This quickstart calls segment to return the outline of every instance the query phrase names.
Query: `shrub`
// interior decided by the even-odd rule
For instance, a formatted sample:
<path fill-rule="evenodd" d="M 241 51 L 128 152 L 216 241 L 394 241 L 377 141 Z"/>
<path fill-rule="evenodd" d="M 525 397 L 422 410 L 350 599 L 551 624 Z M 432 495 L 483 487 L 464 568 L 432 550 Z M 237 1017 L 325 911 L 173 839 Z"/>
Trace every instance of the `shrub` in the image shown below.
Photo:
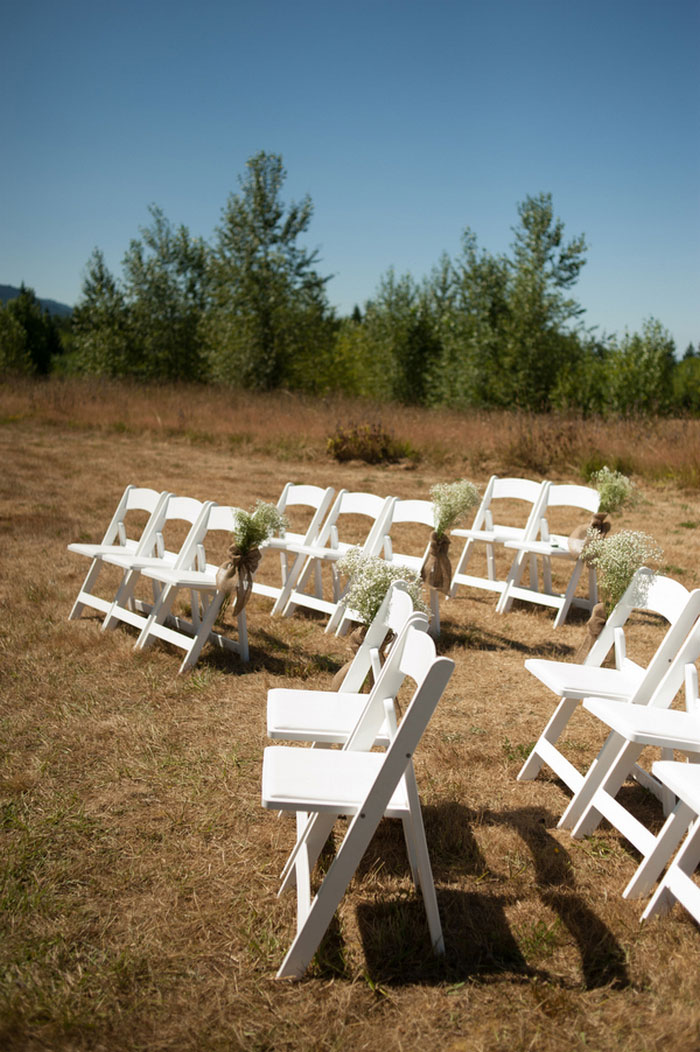
<path fill-rule="evenodd" d="M 395 463 L 406 457 L 415 457 L 415 452 L 408 443 L 398 441 L 379 424 L 352 424 L 345 427 L 340 427 L 327 441 L 327 452 L 340 462 L 358 459 L 370 464 L 387 463 Z"/>

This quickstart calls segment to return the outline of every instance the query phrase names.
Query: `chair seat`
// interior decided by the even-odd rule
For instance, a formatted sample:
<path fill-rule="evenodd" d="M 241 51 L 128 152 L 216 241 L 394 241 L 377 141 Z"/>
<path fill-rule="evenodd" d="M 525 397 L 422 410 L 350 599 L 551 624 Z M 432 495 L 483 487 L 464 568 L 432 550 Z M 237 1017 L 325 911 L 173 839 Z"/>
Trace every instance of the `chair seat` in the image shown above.
<path fill-rule="evenodd" d="M 525 663 L 525 668 L 558 696 L 579 699 L 596 696 L 625 700 L 632 696 L 644 677 L 645 670 L 629 661 L 622 670 L 576 664 L 568 665 L 563 661 L 540 659 L 527 659 Z"/>
<path fill-rule="evenodd" d="M 286 688 L 273 688 L 268 692 L 267 729 L 268 736 L 274 739 L 305 741 L 313 740 L 326 744 L 345 743 L 365 708 L 369 698 L 368 694 L 344 692 L 298 690 Z M 389 730 L 385 720 L 377 737 L 377 744 L 387 745 L 390 737 Z"/>
<path fill-rule="evenodd" d="M 205 571 L 189 570 L 180 570 L 173 568 L 157 566 L 144 566 L 142 570 L 144 576 L 154 579 L 164 584 L 199 590 L 216 591 L 216 576 L 217 568 L 213 567 Z"/>
<path fill-rule="evenodd" d="M 567 538 L 559 535 L 551 537 L 549 541 L 537 540 L 505 540 L 505 547 L 512 549 L 531 553 L 538 556 L 561 557 L 577 559 L 580 553 L 570 551 Z"/>
<path fill-rule="evenodd" d="M 331 561 L 337 561 L 354 546 L 341 542 L 337 547 L 320 547 L 312 545 L 291 543 L 286 545 L 286 549 L 293 554 Z"/>
<path fill-rule="evenodd" d="M 284 536 L 268 538 L 264 543 L 264 548 L 278 549 L 283 551 L 289 549 L 291 545 L 304 545 L 304 534 L 287 531 Z"/>
<path fill-rule="evenodd" d="M 177 553 L 171 552 L 166 552 L 161 556 L 130 555 L 126 554 L 110 553 L 102 557 L 106 563 L 120 567 L 126 570 L 135 570 L 143 573 L 148 569 L 171 568 L 177 559 Z"/>
<path fill-rule="evenodd" d="M 508 541 L 522 538 L 524 532 L 523 528 L 499 525 L 492 530 L 457 528 L 450 531 L 452 536 L 488 543 L 504 544 Z"/>
<path fill-rule="evenodd" d="M 653 774 L 658 778 L 670 789 L 672 793 L 690 807 L 696 813 L 700 812 L 700 764 L 689 764 L 663 760 L 654 762 L 652 769 Z"/>
<path fill-rule="evenodd" d="M 125 555 L 135 552 L 138 543 L 135 540 L 127 539 L 124 544 L 114 544 L 116 545 L 93 543 L 72 543 L 67 546 L 68 550 L 74 553 L 80 554 L 89 558 L 102 558 L 111 555 Z"/>
<path fill-rule="evenodd" d="M 265 808 L 298 811 L 309 811 L 337 814 L 355 814 L 366 798 L 385 761 L 386 753 L 375 753 L 271 746 L 264 749 L 262 775 L 262 803 Z M 400 779 L 385 812 L 389 817 L 401 817 L 408 809 L 408 799 L 406 794 L 404 780 Z"/>
<path fill-rule="evenodd" d="M 601 698 L 587 698 L 583 703 L 584 708 L 600 719 L 614 731 L 624 736 L 628 741 L 643 745 L 650 744 L 668 748 L 689 749 L 693 743 L 697 743 L 697 751 L 700 752 L 700 715 L 680 710 L 666 709 L 643 705 L 633 705 L 623 702 L 615 702 Z"/>

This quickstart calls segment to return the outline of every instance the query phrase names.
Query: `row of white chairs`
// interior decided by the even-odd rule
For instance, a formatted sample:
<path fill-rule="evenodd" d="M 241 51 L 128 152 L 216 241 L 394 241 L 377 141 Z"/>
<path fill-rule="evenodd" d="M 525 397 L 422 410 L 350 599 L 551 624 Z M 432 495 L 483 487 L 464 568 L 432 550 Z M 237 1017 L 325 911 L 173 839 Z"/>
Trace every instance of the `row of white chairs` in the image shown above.
<path fill-rule="evenodd" d="M 104 629 L 123 621 L 139 628 L 138 648 L 160 638 L 186 649 L 181 671 L 195 663 L 205 641 L 235 649 L 245 661 L 249 657 L 245 613 L 238 618 L 238 642 L 234 642 L 213 628 L 225 597 L 214 589 L 217 566 L 207 560 L 204 545 L 206 535 L 217 531 L 230 532 L 238 509 L 128 485 L 100 544 L 71 544 L 68 549 L 91 559 L 91 565 L 70 616 L 75 619 L 87 605 L 104 613 Z M 433 529 L 435 508 L 430 500 L 407 500 L 317 486 L 286 484 L 276 505 L 282 513 L 301 508 L 306 516 L 303 529 L 272 538 L 265 547 L 280 555 L 281 583 L 254 582 L 252 591 L 273 599 L 272 614 L 291 615 L 299 606 L 320 611 L 328 616 L 327 630 L 343 635 L 358 616 L 346 606 L 337 563 L 351 547 L 358 546 L 367 556 L 381 556 L 396 565 L 419 572 L 427 559 L 431 541 L 417 554 L 395 550 L 391 531 L 405 523 Z M 598 492 L 583 486 L 555 486 L 550 483 L 491 477 L 470 529 L 453 529 L 452 536 L 465 542 L 451 581 L 451 597 L 462 584 L 499 592 L 499 611 L 506 612 L 517 597 L 557 608 L 555 626 L 563 622 L 574 602 L 591 608 L 597 597 L 595 574 L 589 569 L 589 595 L 586 600 L 575 595 L 583 563 L 569 548 L 565 535 L 550 535 L 546 514 L 549 508 L 565 506 L 591 512 L 598 508 Z M 108 600 L 93 591 L 102 565 L 119 566 L 125 574 L 116 596 Z M 530 510 L 522 526 L 504 525 L 494 520 L 500 501 L 523 503 Z M 565 592 L 557 591 L 552 586 L 551 562 L 557 556 L 573 563 Z M 177 519 L 186 521 L 191 529 L 178 549 L 167 548 L 163 536 L 168 524 Z M 498 578 L 494 553 L 497 544 L 516 552 L 506 578 Z M 174 600 L 181 589 L 191 592 L 192 620 L 177 618 L 172 612 Z M 137 510 L 150 516 L 140 535 L 129 535 L 127 517 Z M 438 636 L 440 629 L 439 595 L 430 588 L 431 634 Z M 344 539 L 344 524 L 358 517 L 369 524 L 363 536 Z M 486 574 L 474 574 L 472 562 L 477 546 L 485 546 Z M 147 603 L 134 593 L 141 577 L 152 582 L 153 600 Z M 323 567 L 330 567 L 330 596 L 324 588 Z M 529 588 L 522 584 L 523 572 L 530 566 Z M 542 565 L 542 589 L 538 587 L 538 564 Z"/>
<path fill-rule="evenodd" d="M 556 709 L 519 773 L 518 780 L 533 779 L 546 763 L 573 793 L 559 823 L 577 838 L 592 834 L 604 817 L 642 854 L 642 860 L 622 895 L 630 899 L 648 894 L 659 877 L 661 882 L 641 918 L 664 912 L 678 899 L 700 923 L 700 890 L 691 878 L 700 857 L 700 750 L 700 716 L 697 663 L 700 658 L 700 589 L 689 591 L 678 582 L 643 568 L 637 573 L 583 663 L 530 659 L 524 666 L 559 698 Z M 566 728 L 580 704 L 609 730 L 602 746 L 587 772 L 578 770 L 558 747 Z M 646 668 L 629 659 L 624 629 L 633 611 L 659 615 L 668 626 Z M 630 777 L 659 798 L 666 820 L 657 836 L 619 799 L 619 790 Z M 662 757 L 649 770 L 638 762 L 647 746 L 660 748 Z M 672 708 L 685 683 L 685 709 Z M 616 666 L 603 668 L 603 662 L 612 650 Z M 686 833 L 685 843 L 672 862 L 673 853 Z M 686 763 L 673 759 L 676 752 L 686 757 Z"/>

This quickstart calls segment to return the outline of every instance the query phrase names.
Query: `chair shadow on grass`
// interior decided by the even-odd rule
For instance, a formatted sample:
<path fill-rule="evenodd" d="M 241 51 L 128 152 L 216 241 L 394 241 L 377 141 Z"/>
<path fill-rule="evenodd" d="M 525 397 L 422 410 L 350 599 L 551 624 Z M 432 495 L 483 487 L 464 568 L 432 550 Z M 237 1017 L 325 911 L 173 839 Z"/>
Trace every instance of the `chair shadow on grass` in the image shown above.
<path fill-rule="evenodd" d="M 611 931 L 576 891 L 570 856 L 547 830 L 556 824 L 552 815 L 538 808 L 526 808 L 503 812 L 475 812 L 455 802 L 424 808 L 424 816 L 447 952 L 442 958 L 431 953 L 422 899 L 411 885 L 359 905 L 355 915 L 371 982 L 386 985 L 448 983 L 502 976 L 526 982 L 539 978 L 549 983 L 565 983 L 543 968 L 541 955 L 515 936 L 505 912 L 523 893 L 509 893 L 507 879 L 491 874 L 471 829 L 475 825 L 504 825 L 516 831 L 528 849 L 534 866 L 533 893 L 553 912 L 575 942 L 581 959 L 582 983 L 587 990 L 609 985 L 620 990 L 630 984 L 624 951 Z M 383 821 L 356 873 L 359 880 L 372 874 L 409 878 L 400 822 Z M 338 959 L 343 954 L 331 944 L 340 937 L 337 929 L 327 934 L 322 957 Z M 467 877 L 476 882 L 468 891 L 453 886 Z"/>
<path fill-rule="evenodd" d="M 475 651 L 513 651 L 526 657 L 556 658 L 565 659 L 573 655 L 575 648 L 554 640 L 532 646 L 507 636 L 476 625 L 465 627 L 443 620 L 439 637 L 437 642 L 440 652 L 447 654 L 454 648 L 464 648 Z"/>

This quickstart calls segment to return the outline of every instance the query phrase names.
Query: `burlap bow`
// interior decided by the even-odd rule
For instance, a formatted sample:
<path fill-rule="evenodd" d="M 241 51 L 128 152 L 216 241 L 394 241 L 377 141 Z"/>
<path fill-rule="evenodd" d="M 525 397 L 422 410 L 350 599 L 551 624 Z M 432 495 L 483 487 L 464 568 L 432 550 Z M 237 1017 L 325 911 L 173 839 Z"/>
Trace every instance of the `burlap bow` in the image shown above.
<path fill-rule="evenodd" d="M 230 597 L 236 591 L 236 597 L 231 612 L 232 617 L 236 617 L 243 610 L 251 595 L 254 575 L 261 559 L 261 550 L 255 547 L 242 554 L 236 544 L 232 544 L 228 551 L 228 559 L 218 570 L 216 576 L 216 587 Z"/>
<path fill-rule="evenodd" d="M 451 564 L 448 555 L 450 540 L 446 533 L 439 534 L 435 530 L 431 534 L 429 554 L 421 570 L 421 579 L 427 583 L 430 587 L 447 594 L 450 589 L 452 574 Z"/>
<path fill-rule="evenodd" d="M 607 620 L 606 608 L 604 603 L 600 602 L 594 606 L 589 619 L 585 626 L 586 630 L 586 634 L 575 655 L 575 662 L 582 663 L 586 656 L 600 634 Z"/>
<path fill-rule="evenodd" d="M 359 648 L 364 640 L 367 632 L 367 625 L 361 625 L 347 636 L 347 642 L 354 656 L 340 668 L 333 678 L 330 690 L 338 692 Z"/>
<path fill-rule="evenodd" d="M 605 536 L 609 531 L 611 527 L 610 522 L 606 521 L 606 513 L 597 512 L 593 514 L 589 522 L 576 527 L 568 537 L 568 542 L 569 552 L 577 558 L 581 555 L 585 547 L 587 538 L 588 530 L 592 529 L 598 532 L 601 536 Z"/>

